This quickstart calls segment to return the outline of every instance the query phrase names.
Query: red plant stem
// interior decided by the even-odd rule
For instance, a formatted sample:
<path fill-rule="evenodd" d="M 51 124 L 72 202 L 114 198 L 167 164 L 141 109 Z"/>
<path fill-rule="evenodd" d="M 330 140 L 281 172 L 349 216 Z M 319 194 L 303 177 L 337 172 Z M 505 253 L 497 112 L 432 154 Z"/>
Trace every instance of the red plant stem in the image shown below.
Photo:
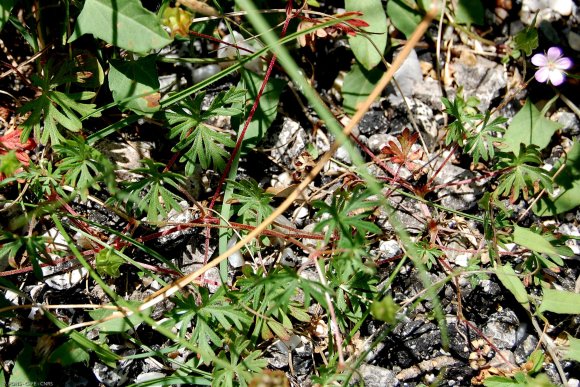
<path fill-rule="evenodd" d="M 430 187 L 433 181 L 443 168 L 449 161 L 454 154 L 458 147 L 458 143 L 457 145 L 456 143 L 450 151 L 449 154 L 446 158 L 441 164 L 437 170 L 431 177 L 426 184 L 427 187 Z"/>
<path fill-rule="evenodd" d="M 254 102 L 247 119 L 237 141 L 233 151 L 223 172 L 213 197 L 208 208 L 213 209 L 221 191 L 221 189 L 229 173 L 232 164 L 241 147 L 245 135 L 248 127 L 258 107 L 262 95 L 270 76 L 277 58 L 275 54 L 274 54 L 271 59 L 263 81 Z M 280 37 L 284 37 L 290 22 L 292 18 L 296 17 L 301 10 L 297 11 L 296 13 L 292 13 L 292 7 L 287 7 L 287 16 L 282 29 Z M 289 6 L 293 3 L 289 0 Z"/>
<path fill-rule="evenodd" d="M 516 368 L 516 366 L 511 363 L 504 355 L 500 349 L 480 330 L 474 325 L 470 322 L 462 317 L 461 319 L 458 319 L 458 321 L 463 323 L 469 328 L 476 332 L 480 337 L 488 343 L 488 344 L 495 352 L 498 355 L 512 368 Z"/>
<path fill-rule="evenodd" d="M 472 178 L 459 181 L 444 183 L 431 188 L 432 191 L 443 188 L 451 186 L 469 184 L 473 182 L 485 179 L 490 178 L 497 175 L 502 174 L 514 167 L 508 167 L 500 170 L 495 171 L 491 172 L 486 172 L 481 176 L 479 176 Z"/>
<path fill-rule="evenodd" d="M 382 178 L 394 184 L 399 183 L 404 187 L 413 192 L 413 187 L 409 183 L 405 181 L 399 179 L 398 172 L 394 171 L 375 155 L 371 152 L 369 148 L 363 143 L 353 134 L 351 133 L 350 137 L 354 140 L 357 144 L 366 154 L 370 156 L 374 163 L 380 167 L 386 172 L 393 176 L 393 178 Z"/>
<path fill-rule="evenodd" d="M 229 226 L 212 223 L 185 223 L 177 225 L 172 229 L 147 235 L 136 239 L 138 242 L 145 242 L 151 240 L 183 230 L 195 227 L 214 228 L 232 228 L 250 231 L 256 228 L 254 226 L 233 222 L 229 222 Z M 318 234 L 305 232 L 280 225 L 280 227 L 289 229 L 291 233 L 286 233 L 273 230 L 266 230 L 262 232 L 263 235 L 281 238 L 281 239 L 298 238 L 303 238 L 319 240 L 323 240 L 325 236 Z"/>

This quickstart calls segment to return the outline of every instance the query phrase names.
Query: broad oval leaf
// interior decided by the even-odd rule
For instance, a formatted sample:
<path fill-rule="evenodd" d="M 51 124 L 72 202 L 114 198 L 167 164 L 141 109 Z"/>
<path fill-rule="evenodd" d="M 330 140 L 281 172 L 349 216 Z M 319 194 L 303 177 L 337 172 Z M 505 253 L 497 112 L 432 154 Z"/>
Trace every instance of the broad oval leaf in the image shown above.
<path fill-rule="evenodd" d="M 577 339 L 568 334 L 568 340 L 569 344 L 568 348 L 564 351 L 563 358 L 573 360 L 579 362 L 580 362 L 580 339 Z"/>
<path fill-rule="evenodd" d="M 558 257 L 561 255 L 562 251 L 558 251 L 556 247 L 554 246 L 547 240 L 539 234 L 534 232 L 527 228 L 523 228 L 515 225 L 514 232 L 514 243 L 527 248 L 531 250 L 536 252 Z"/>
<path fill-rule="evenodd" d="M 576 142 L 573 147 L 568 153 L 565 167 L 559 175 L 555 178 L 555 182 L 559 187 L 554 196 L 548 195 L 544 195 L 533 208 L 535 214 L 542 216 L 552 216 L 570 211 L 580 205 L 580 142 Z M 560 168 L 558 164 L 551 170 L 554 172 Z"/>
<path fill-rule="evenodd" d="M 164 30 L 156 16 L 142 6 L 140 0 L 124 0 L 120 1 L 110 0 L 87 0 L 77 20 L 74 31 L 68 41 L 70 43 L 85 34 L 90 34 L 111 44 L 130 51 L 140 53 L 146 53 L 152 50 L 162 48 L 173 41 Z"/>
<path fill-rule="evenodd" d="M 411 36 L 421 21 L 421 16 L 419 12 L 413 9 L 403 0 L 389 0 L 387 3 L 387 13 L 394 26 L 408 38 Z"/>
<path fill-rule="evenodd" d="M 130 109 L 139 114 L 146 115 L 150 115 L 160 109 L 159 101 L 160 95 L 158 91 L 160 87 L 155 63 L 156 55 L 151 55 L 134 61 L 111 61 L 109 77 L 109 87 L 112 92 L 114 101 L 118 103 L 121 109 Z"/>
<path fill-rule="evenodd" d="M 519 303 L 527 309 L 529 309 L 529 304 L 528 295 L 524 286 L 522 282 L 518 277 L 512 267 L 508 264 L 502 266 L 498 266 L 496 269 L 496 274 L 499 279 L 504 286 L 506 288 L 511 292 Z"/>
<path fill-rule="evenodd" d="M 542 116 L 541 113 L 529 99 L 519 112 L 515 115 L 506 132 L 504 138 L 505 150 L 517 154 L 520 148 L 520 143 L 527 145 L 537 145 L 540 151 L 546 147 L 549 143 L 554 132 L 559 129 L 561 125 Z"/>
<path fill-rule="evenodd" d="M 458 0 L 455 10 L 456 23 L 470 25 L 472 24 L 483 25 L 484 21 L 484 8 L 481 0 Z"/>
<path fill-rule="evenodd" d="M 372 69 L 379 64 L 385 50 L 387 41 L 387 20 L 385 11 L 380 0 L 345 0 L 345 6 L 347 11 L 356 11 L 364 13 L 360 18 L 370 25 L 364 29 L 372 34 L 365 36 L 358 34 L 348 37 L 350 46 L 357 60 L 368 70 Z"/>
<path fill-rule="evenodd" d="M 538 311 L 541 313 L 547 311 L 560 314 L 580 314 L 580 294 L 567 291 L 550 289 L 544 288 L 542 300 Z"/>
<path fill-rule="evenodd" d="M 347 113 L 354 114 L 357 109 L 357 105 L 365 100 L 372 91 L 384 72 L 378 68 L 368 71 L 363 68 L 357 63 L 353 63 L 351 70 L 345 76 L 342 89 L 343 95 L 343 107 Z"/>

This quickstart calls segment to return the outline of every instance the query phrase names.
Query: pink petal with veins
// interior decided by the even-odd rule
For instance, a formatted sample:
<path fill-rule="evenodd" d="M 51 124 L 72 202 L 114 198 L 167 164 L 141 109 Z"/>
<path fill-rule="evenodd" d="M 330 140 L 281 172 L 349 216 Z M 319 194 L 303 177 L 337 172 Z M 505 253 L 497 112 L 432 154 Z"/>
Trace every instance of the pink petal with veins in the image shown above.
<path fill-rule="evenodd" d="M 573 65 L 573 64 L 570 58 L 564 57 L 562 57 L 554 62 L 556 68 L 557 68 L 561 70 L 566 70 L 570 69 Z"/>
<path fill-rule="evenodd" d="M 531 59 L 531 61 L 534 65 L 539 67 L 546 66 L 548 63 L 548 61 L 545 55 L 541 54 L 535 54 Z"/>
<path fill-rule="evenodd" d="M 562 55 L 562 52 L 560 48 L 556 47 L 552 47 L 548 49 L 547 56 L 548 61 L 553 62 L 554 62 L 559 59 Z"/>
<path fill-rule="evenodd" d="M 542 67 L 534 74 L 535 78 L 538 82 L 543 83 L 547 81 L 549 76 L 549 72 L 550 72 L 547 67 Z"/>
<path fill-rule="evenodd" d="M 550 81 L 554 86 L 558 86 L 560 85 L 564 82 L 565 76 L 562 71 L 554 70 L 549 72 L 549 75 Z"/>

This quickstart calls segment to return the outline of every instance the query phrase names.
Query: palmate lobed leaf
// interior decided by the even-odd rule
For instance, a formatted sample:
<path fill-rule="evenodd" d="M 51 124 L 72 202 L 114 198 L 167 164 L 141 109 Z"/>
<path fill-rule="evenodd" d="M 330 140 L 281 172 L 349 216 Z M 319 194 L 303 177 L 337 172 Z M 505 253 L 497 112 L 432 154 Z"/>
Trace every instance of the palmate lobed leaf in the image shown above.
<path fill-rule="evenodd" d="M 265 192 L 260 188 L 255 180 L 250 178 L 239 181 L 232 181 L 228 182 L 234 187 L 232 198 L 240 203 L 241 207 L 237 211 L 238 215 L 242 217 L 242 222 L 255 225 L 259 224 L 273 212 L 273 208 L 269 205 L 273 195 Z"/>
<path fill-rule="evenodd" d="M 262 369 L 268 365 L 268 361 L 261 358 L 262 353 L 256 350 L 250 352 L 247 349 L 251 342 L 243 337 L 237 337 L 235 341 L 231 344 L 230 351 L 221 351 L 218 357 L 224 361 L 215 367 L 213 373 L 215 385 L 224 386 L 231 386 L 238 385 L 243 387 L 247 386 L 255 374 L 262 371 Z"/>
<path fill-rule="evenodd" d="M 201 109 L 205 93 L 200 93 L 192 100 L 185 100 L 164 115 L 171 127 L 169 133 L 170 139 L 179 138 L 179 142 L 171 150 L 184 153 L 179 161 L 184 162 L 186 174 L 193 174 L 197 161 L 205 169 L 212 167 L 219 170 L 224 168 L 226 158 L 230 155 L 224 148 L 233 147 L 235 143 L 228 134 L 219 132 L 202 123 L 218 115 L 226 115 L 231 116 L 241 113 L 241 109 L 234 106 L 225 106 L 240 103 L 245 92 L 233 88 L 225 92 L 219 93 L 213 100 L 205 111 Z"/>
<path fill-rule="evenodd" d="M 221 348 L 224 344 L 224 331 L 236 330 L 241 332 L 251 323 L 252 319 L 245 311 L 235 304 L 226 296 L 224 288 L 220 288 L 215 294 L 209 296 L 209 291 L 204 288 L 200 288 L 200 303 L 195 297 L 190 296 L 181 301 L 177 301 L 177 306 L 171 313 L 173 320 L 172 325 L 178 321 L 182 323 L 182 327 L 187 327 L 188 323 L 191 322 L 193 327 L 190 340 L 194 343 L 199 346 L 202 361 L 208 364 L 216 357 L 216 349 Z M 182 328 L 182 334 L 185 333 Z"/>
<path fill-rule="evenodd" d="M 547 172 L 541 168 L 529 164 L 541 164 L 541 158 L 537 146 L 533 145 L 525 146 L 520 143 L 520 152 L 515 158 L 510 154 L 502 154 L 502 158 L 497 165 L 497 169 L 506 169 L 505 173 L 500 177 L 498 186 L 495 192 L 496 196 L 509 195 L 511 204 L 515 202 L 523 191 L 524 198 L 528 198 L 528 191 L 537 188 L 543 188 L 552 193 L 553 185 L 552 180 Z"/>
<path fill-rule="evenodd" d="M 313 202 L 313 207 L 318 208 L 317 216 L 328 214 L 329 218 L 322 220 L 315 226 L 314 231 L 320 231 L 327 227 L 324 239 L 328 242 L 336 231 L 342 238 L 351 239 L 355 236 L 364 238 L 367 232 L 381 234 L 381 229 L 373 223 L 365 220 L 370 213 L 370 210 L 378 204 L 375 200 L 368 200 L 372 193 L 357 186 L 352 192 L 340 191 L 333 196 L 332 201 L 330 205 L 320 201 Z"/>
<path fill-rule="evenodd" d="M 79 132 L 82 128 L 80 117 L 93 113 L 96 106 L 95 104 L 86 104 L 78 101 L 86 100 L 92 98 L 95 94 L 87 92 L 72 94 L 67 94 L 56 91 L 43 91 L 43 95 L 23 106 L 19 111 L 22 114 L 31 113 L 23 124 L 24 129 L 20 140 L 27 140 L 33 129 L 35 137 L 40 139 L 40 142 L 44 145 L 49 143 L 53 145 L 60 144 L 65 138 L 58 127 L 61 126 L 72 132 Z M 100 115 L 95 113 L 95 117 Z"/>
<path fill-rule="evenodd" d="M 66 183 L 77 189 L 80 194 L 83 201 L 87 199 L 89 188 L 99 189 L 98 181 L 106 181 L 111 191 L 115 190 L 115 183 L 114 168 L 113 164 L 96 149 L 86 143 L 82 137 L 75 137 L 53 146 L 57 153 L 62 158 L 59 162 L 56 172 L 63 175 Z"/>
<path fill-rule="evenodd" d="M 472 154 L 474 164 L 478 163 L 480 156 L 484 161 L 492 160 L 495 155 L 495 147 L 494 143 L 498 143 L 503 141 L 503 139 L 496 136 L 495 133 L 502 133 L 506 131 L 502 126 L 507 120 L 506 118 L 500 117 L 494 119 L 493 121 L 489 122 L 490 116 L 488 112 L 485 117 L 480 130 L 474 134 L 469 136 L 466 141 L 466 149 L 468 153 Z"/>
<path fill-rule="evenodd" d="M 139 213 L 145 213 L 148 221 L 155 222 L 167 216 L 170 210 L 182 211 L 178 201 L 182 198 L 165 187 L 165 185 L 178 189 L 179 183 L 183 182 L 185 178 L 181 175 L 168 171 L 164 170 L 165 165 L 148 159 L 142 159 L 146 167 L 134 169 L 132 172 L 143 175 L 143 178 L 137 181 L 128 183 L 120 193 L 120 197 L 127 199 L 127 205 L 130 210 L 136 208 Z"/>

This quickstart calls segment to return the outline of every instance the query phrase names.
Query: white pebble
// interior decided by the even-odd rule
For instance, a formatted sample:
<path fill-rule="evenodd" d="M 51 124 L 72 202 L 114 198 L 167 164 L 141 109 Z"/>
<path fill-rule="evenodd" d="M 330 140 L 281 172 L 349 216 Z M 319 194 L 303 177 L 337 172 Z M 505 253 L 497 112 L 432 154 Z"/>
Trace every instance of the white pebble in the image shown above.
<path fill-rule="evenodd" d="M 556 12 L 563 16 L 567 16 L 571 15 L 572 12 L 573 2 L 572 0 L 551 0 L 550 3 L 550 8 L 551 8 Z"/>

